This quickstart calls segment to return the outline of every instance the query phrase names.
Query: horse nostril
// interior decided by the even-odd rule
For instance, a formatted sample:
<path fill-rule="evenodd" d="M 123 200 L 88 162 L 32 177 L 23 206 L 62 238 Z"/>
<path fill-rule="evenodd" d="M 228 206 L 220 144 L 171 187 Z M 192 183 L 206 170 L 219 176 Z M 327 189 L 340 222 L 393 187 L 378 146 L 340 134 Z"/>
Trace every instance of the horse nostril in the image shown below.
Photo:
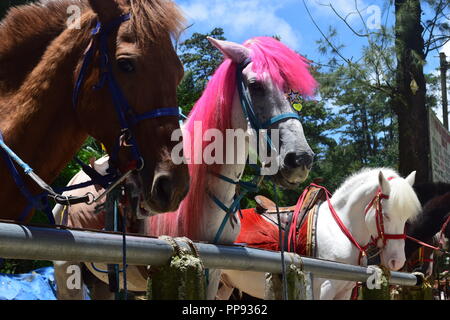
<path fill-rule="evenodd" d="M 389 269 L 393 270 L 396 271 L 394 270 L 399 270 L 403 265 L 400 260 L 394 259 L 390 259 L 388 265 Z"/>
<path fill-rule="evenodd" d="M 171 200 L 172 196 L 172 183 L 170 177 L 166 176 L 161 176 L 156 179 L 154 187 L 155 195 L 159 201 L 160 201 L 163 206 L 168 206 Z"/>
<path fill-rule="evenodd" d="M 293 169 L 305 166 L 305 167 L 310 168 L 312 165 L 314 158 L 314 153 L 302 152 L 296 153 L 298 152 L 289 152 L 285 157 L 284 161 L 284 165 L 289 168 Z"/>
<path fill-rule="evenodd" d="M 389 261 L 389 269 L 394 270 L 395 270 L 396 264 L 396 260 L 393 260 L 393 259 Z"/>

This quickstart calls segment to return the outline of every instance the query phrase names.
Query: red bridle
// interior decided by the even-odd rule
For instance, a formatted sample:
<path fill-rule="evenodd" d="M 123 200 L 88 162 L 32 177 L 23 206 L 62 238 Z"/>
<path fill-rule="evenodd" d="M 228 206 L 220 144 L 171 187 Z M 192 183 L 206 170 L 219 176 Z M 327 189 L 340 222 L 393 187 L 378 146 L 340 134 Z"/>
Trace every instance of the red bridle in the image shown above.
<path fill-rule="evenodd" d="M 325 191 L 327 201 L 331 214 L 342 231 L 354 246 L 358 248 L 359 252 L 359 263 L 361 264 L 362 257 L 367 256 L 367 249 L 372 243 L 376 246 L 379 239 L 382 239 L 383 246 L 379 249 L 383 249 L 386 245 L 388 240 L 403 240 L 407 237 L 405 232 L 401 234 L 386 234 L 384 228 L 383 210 L 381 201 L 384 199 L 389 199 L 388 195 L 383 194 L 381 189 L 379 187 L 375 196 L 368 205 L 365 210 L 365 214 L 367 214 L 371 207 L 375 206 L 375 213 L 377 232 L 378 234 L 376 238 L 371 237 L 371 241 L 364 246 L 360 245 L 342 221 L 333 207 L 330 198 L 331 194 L 325 187 L 312 183 L 310 186 L 322 189 Z M 291 240 L 295 249 L 296 247 L 295 227 L 297 220 L 298 214 L 303 204 L 307 191 L 308 187 L 300 197 L 293 214 L 293 220 L 291 228 L 289 231 L 288 243 L 289 249 L 290 249 Z M 388 177 L 389 181 L 396 177 Z"/>
<path fill-rule="evenodd" d="M 360 251 L 358 260 L 360 265 L 362 257 L 367 256 L 367 250 L 370 245 L 373 244 L 377 247 L 378 240 L 381 239 L 383 244 L 380 249 L 383 249 L 386 245 L 388 240 L 402 240 L 406 239 L 406 233 L 404 232 L 401 234 L 387 234 L 384 229 L 384 225 L 383 210 L 381 201 L 384 199 L 389 199 L 388 195 L 383 194 L 381 188 L 378 188 L 377 192 L 375 196 L 368 205 L 365 210 L 365 214 L 367 214 L 371 207 L 375 207 L 375 215 L 377 231 L 378 234 L 376 238 L 371 237 L 371 241 L 367 244 L 363 246 L 359 244 L 348 229 L 344 224 L 333 207 L 330 200 L 330 193 L 324 188 L 326 192 L 327 200 L 332 215 L 342 231 L 352 243 L 356 247 Z M 390 181 L 396 177 L 389 177 L 388 180 Z M 323 188 L 319 186 L 313 185 L 316 187 Z"/>
<path fill-rule="evenodd" d="M 382 242 L 381 249 L 385 247 L 387 243 L 387 240 L 405 240 L 407 236 L 405 231 L 401 234 L 386 234 L 384 228 L 384 223 L 383 210 L 381 201 L 384 199 L 389 199 L 388 195 L 383 194 L 381 188 L 378 188 L 377 192 L 375 196 L 366 208 L 364 213 L 367 214 L 371 207 L 375 207 L 375 217 L 376 221 L 377 233 L 377 238 L 371 237 L 371 242 L 368 244 L 372 244 L 378 247 L 378 242 L 381 238 Z M 390 181 L 396 177 L 389 177 L 388 180 Z"/>

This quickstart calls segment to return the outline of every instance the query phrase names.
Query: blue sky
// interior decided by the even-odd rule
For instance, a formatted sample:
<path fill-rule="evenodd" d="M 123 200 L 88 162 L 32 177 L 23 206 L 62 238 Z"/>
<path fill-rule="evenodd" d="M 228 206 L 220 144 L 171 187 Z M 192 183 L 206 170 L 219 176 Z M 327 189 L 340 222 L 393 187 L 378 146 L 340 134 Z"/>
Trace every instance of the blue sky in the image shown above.
<path fill-rule="evenodd" d="M 188 25 L 193 24 L 182 36 L 181 40 L 189 38 L 193 32 L 207 33 L 215 27 L 222 27 L 228 40 L 241 43 L 252 37 L 278 35 L 289 46 L 315 62 L 326 63 L 327 57 L 320 54 L 316 41 L 322 37 L 310 18 L 302 0 L 175 0 L 181 7 L 188 20 Z M 393 26 L 395 21 L 393 4 L 387 0 L 305 0 L 306 5 L 321 30 L 326 33 L 330 25 L 338 30 L 338 42 L 346 46 L 341 52 L 346 58 L 350 58 L 354 61 L 361 57 L 361 49 L 368 41 L 364 38 L 357 37 L 332 10 L 329 5 L 331 3 L 336 11 L 343 17 L 348 17 L 347 21 L 357 32 L 363 29 L 363 20 L 369 27 L 373 25 L 376 32 L 376 18 L 384 25 Z M 439 52 L 436 50 L 428 54 L 425 72 L 438 74 L 439 60 Z M 450 60 L 450 42 L 442 49 Z M 442 122 L 442 108 L 439 104 L 436 113 Z M 430 16 L 429 8 L 422 4 L 425 17 Z M 362 16 L 357 15 L 356 5 Z M 440 92 L 434 93 L 440 97 Z M 338 111 L 333 108 L 334 112 Z"/>
<path fill-rule="evenodd" d="M 184 40 L 194 32 L 207 33 L 215 27 L 223 27 L 227 39 L 241 43 L 249 38 L 256 36 L 264 36 L 279 35 L 286 44 L 316 62 L 326 62 L 326 58 L 318 52 L 316 41 L 322 37 L 309 17 L 302 0 L 175 0 L 182 8 L 190 24 L 194 24 L 183 36 Z M 331 2 L 337 11 L 343 16 L 350 14 L 348 21 L 356 30 L 360 30 L 363 25 L 359 16 L 355 11 L 355 0 L 306 0 L 305 1 L 312 15 L 322 30 L 326 31 L 330 25 L 337 28 L 340 42 L 347 45 L 343 52 L 346 57 L 360 58 L 361 52 L 361 46 L 365 44 L 365 39 L 356 37 L 343 22 L 336 16 L 328 5 Z M 357 5 L 365 22 L 370 24 L 379 9 L 382 25 L 386 20 L 390 26 L 394 21 L 394 7 L 385 0 L 356 0 Z M 434 52 L 429 55 L 426 71 L 429 72 L 436 68 L 439 62 L 438 53 Z M 447 48 L 450 57 L 450 44 Z"/>

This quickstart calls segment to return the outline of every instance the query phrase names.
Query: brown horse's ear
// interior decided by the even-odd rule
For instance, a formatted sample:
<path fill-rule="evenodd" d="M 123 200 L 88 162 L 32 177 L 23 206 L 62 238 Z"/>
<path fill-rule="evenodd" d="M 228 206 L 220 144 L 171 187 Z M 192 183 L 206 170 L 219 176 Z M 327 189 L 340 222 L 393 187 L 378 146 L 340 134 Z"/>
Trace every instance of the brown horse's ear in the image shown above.
<path fill-rule="evenodd" d="M 89 0 L 89 3 L 94 12 L 97 14 L 99 20 L 103 25 L 109 22 L 123 14 L 122 6 L 123 6 L 128 2 L 125 0 Z"/>

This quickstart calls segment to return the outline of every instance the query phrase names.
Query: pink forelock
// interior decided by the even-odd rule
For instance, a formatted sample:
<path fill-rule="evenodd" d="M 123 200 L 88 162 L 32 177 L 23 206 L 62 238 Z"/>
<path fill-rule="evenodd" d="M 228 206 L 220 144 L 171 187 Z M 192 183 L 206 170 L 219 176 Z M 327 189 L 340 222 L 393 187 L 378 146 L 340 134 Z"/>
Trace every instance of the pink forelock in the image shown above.
<path fill-rule="evenodd" d="M 308 61 L 303 57 L 283 44 L 279 41 L 271 37 L 256 37 L 245 42 L 243 45 L 251 50 L 252 70 L 261 77 L 265 72 L 269 74 L 272 80 L 280 89 L 285 91 L 292 90 L 297 91 L 305 96 L 313 96 L 317 83 L 310 73 Z"/>
<path fill-rule="evenodd" d="M 312 96 L 317 85 L 309 70 L 307 60 L 287 47 L 277 40 L 269 37 L 258 37 L 247 41 L 244 45 L 250 49 L 254 72 L 261 76 L 265 73 L 270 75 L 275 84 L 282 90 L 292 89 L 299 92 L 305 96 Z M 185 149 L 185 156 L 193 158 L 194 154 L 194 122 L 201 122 L 203 132 L 211 128 L 215 128 L 225 133 L 225 130 L 231 128 L 231 112 L 233 99 L 236 89 L 236 64 L 227 58 L 215 72 L 201 97 L 197 102 L 189 115 L 185 130 L 189 133 L 189 137 L 184 137 L 185 141 L 190 138 L 190 151 Z M 161 235 L 186 236 L 194 240 L 201 240 L 203 215 L 208 213 L 203 211 L 203 206 L 207 192 L 207 178 L 208 172 L 216 172 L 220 171 L 220 165 L 208 165 L 204 164 L 189 164 L 190 180 L 190 191 L 181 204 L 178 212 L 162 214 L 150 218 L 149 229 L 151 235 L 156 236 Z M 205 142 L 202 149 L 206 146 Z"/>

